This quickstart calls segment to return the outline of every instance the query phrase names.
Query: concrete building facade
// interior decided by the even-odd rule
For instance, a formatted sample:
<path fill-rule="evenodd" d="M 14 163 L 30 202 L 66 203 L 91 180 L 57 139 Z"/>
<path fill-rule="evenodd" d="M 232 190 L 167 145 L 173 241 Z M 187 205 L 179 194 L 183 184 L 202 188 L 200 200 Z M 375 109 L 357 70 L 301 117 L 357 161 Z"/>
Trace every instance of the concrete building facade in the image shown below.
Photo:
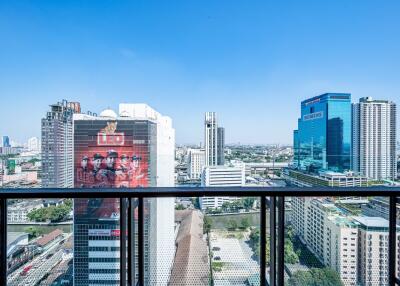
<path fill-rule="evenodd" d="M 383 180 L 387 179 L 392 180 L 397 179 L 396 137 L 396 116 L 397 112 L 395 103 L 385 100 L 374 100 L 370 97 L 360 99 L 359 103 L 353 104 L 352 111 L 352 169 L 356 172 L 373 179 L 378 180 Z"/>

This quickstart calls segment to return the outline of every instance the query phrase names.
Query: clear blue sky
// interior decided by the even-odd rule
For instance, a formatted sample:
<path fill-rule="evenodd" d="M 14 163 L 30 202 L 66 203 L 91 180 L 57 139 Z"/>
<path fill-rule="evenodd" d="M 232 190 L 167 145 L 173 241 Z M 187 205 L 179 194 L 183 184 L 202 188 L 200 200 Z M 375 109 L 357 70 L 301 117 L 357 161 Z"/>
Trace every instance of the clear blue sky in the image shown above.
<path fill-rule="evenodd" d="M 400 1 L 354 0 L 300 1 L 251 1 L 247 0 L 205 1 L 142 1 L 138 0 L 38 1 L 0 1 L 0 133 L 21 141 L 40 134 L 40 118 L 44 116 L 49 104 L 64 98 L 81 102 L 84 110 L 99 111 L 107 107 L 117 108 L 118 102 L 145 102 L 164 114 L 172 117 L 177 134 L 177 143 L 201 142 L 203 137 L 203 117 L 205 111 L 217 111 L 221 123 L 226 129 L 227 143 L 291 143 L 301 100 L 326 92 L 350 92 L 354 101 L 364 96 L 400 101 Z"/>

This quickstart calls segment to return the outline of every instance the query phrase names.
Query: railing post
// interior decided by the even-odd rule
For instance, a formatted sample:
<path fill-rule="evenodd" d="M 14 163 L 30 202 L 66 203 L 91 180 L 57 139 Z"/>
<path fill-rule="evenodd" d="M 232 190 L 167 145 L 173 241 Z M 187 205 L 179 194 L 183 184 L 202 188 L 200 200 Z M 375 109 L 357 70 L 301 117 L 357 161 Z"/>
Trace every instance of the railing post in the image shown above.
<path fill-rule="evenodd" d="M 276 197 L 270 197 L 270 250 L 270 283 L 269 281 L 270 286 L 275 286 L 276 284 Z"/>
<path fill-rule="evenodd" d="M 391 197 L 390 195 L 389 214 L 389 267 L 388 271 L 389 275 L 389 285 L 396 285 L 396 259 L 397 255 L 396 242 L 396 219 L 397 221 L 396 212 L 396 197 L 392 195 Z"/>
<path fill-rule="evenodd" d="M 0 243 L 1 247 L 0 252 L 0 285 L 7 285 L 7 200 L 5 199 L 0 199 L 0 228 L 1 232 L 0 237 Z"/>
<path fill-rule="evenodd" d="M 260 285 L 266 285 L 266 198 L 265 196 L 261 196 L 260 215 L 261 215 L 260 222 L 260 281 Z"/>
<path fill-rule="evenodd" d="M 140 286 L 144 286 L 144 198 L 139 196 L 138 201 L 138 275 L 138 285 Z"/>
<path fill-rule="evenodd" d="M 277 285 L 284 285 L 284 238 L 285 240 L 284 233 L 284 217 L 285 213 L 284 206 L 284 197 L 278 197 L 278 215 L 277 236 L 278 234 L 277 243 L 278 247 L 277 248 L 277 274 L 276 272 L 277 278 Z"/>
<path fill-rule="evenodd" d="M 120 265 L 120 285 L 123 286 L 127 286 L 127 199 L 125 198 L 121 198 L 120 201 Z M 128 236 L 130 235 L 129 233 Z"/>
<path fill-rule="evenodd" d="M 135 198 L 129 198 L 128 211 L 128 228 L 127 226 L 128 232 L 128 278 L 129 286 L 134 286 L 136 277 L 135 273 L 136 269 L 135 252 L 135 243 L 137 232 L 136 234 L 135 225 L 135 209 L 136 207 L 135 202 L 136 202 Z"/>

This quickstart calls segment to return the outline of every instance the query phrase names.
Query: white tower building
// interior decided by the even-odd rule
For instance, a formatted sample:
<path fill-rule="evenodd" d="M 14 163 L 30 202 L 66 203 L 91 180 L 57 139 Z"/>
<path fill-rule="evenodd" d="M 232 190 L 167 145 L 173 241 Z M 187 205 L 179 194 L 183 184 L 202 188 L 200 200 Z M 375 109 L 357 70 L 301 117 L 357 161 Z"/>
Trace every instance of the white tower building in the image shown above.
<path fill-rule="evenodd" d="M 28 139 L 28 151 L 32 151 L 35 152 L 40 151 L 40 142 L 39 138 L 35 137 L 33 137 Z"/>
<path fill-rule="evenodd" d="M 174 214 L 175 207 L 174 204 L 174 198 L 156 198 L 149 199 L 150 213 L 150 218 L 148 228 L 149 232 L 147 237 L 149 244 L 149 253 L 145 262 L 148 266 L 149 271 L 146 276 L 146 285 L 156 285 L 160 286 L 168 284 L 169 279 L 175 253 Z M 175 131 L 172 125 L 172 121 L 170 117 L 164 116 L 145 104 L 130 104 L 124 103 L 119 105 L 119 113 L 120 117 L 126 117 L 139 120 L 141 119 L 154 121 L 157 125 L 157 138 L 156 151 L 157 155 L 156 164 L 156 187 L 174 187 L 174 179 Z"/>
<path fill-rule="evenodd" d="M 396 148 L 396 104 L 386 100 L 374 100 L 370 97 L 365 98 L 361 98 L 359 103 L 353 104 L 352 121 L 352 162 L 353 170 L 363 175 L 377 180 L 388 179 L 395 179 L 397 175 Z"/>
<path fill-rule="evenodd" d="M 217 165 L 217 161 L 218 149 L 217 150 L 218 142 L 217 140 L 218 130 L 216 114 L 215 112 L 206 112 L 205 115 L 205 123 L 204 121 L 205 127 L 205 165 L 208 166 L 212 166 Z"/>
<path fill-rule="evenodd" d="M 190 180 L 200 180 L 203 167 L 205 166 L 205 151 L 202 149 L 189 149 L 188 152 L 187 162 L 188 174 Z"/>

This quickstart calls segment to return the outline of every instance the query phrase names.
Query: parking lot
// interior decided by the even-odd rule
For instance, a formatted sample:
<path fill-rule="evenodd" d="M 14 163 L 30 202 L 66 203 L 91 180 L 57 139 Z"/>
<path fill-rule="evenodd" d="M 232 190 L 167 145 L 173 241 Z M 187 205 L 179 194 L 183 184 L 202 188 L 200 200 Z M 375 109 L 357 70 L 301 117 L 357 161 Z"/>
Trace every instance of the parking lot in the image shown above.
<path fill-rule="evenodd" d="M 229 236 L 223 232 L 213 232 L 210 240 L 213 256 L 212 260 L 214 265 L 219 266 L 214 268 L 213 274 L 215 286 L 245 285 L 247 278 L 253 274 L 259 274 L 259 267 L 258 262 L 254 260 L 252 251 L 246 242 L 247 238 L 247 235 L 242 235 L 243 238 Z"/>

